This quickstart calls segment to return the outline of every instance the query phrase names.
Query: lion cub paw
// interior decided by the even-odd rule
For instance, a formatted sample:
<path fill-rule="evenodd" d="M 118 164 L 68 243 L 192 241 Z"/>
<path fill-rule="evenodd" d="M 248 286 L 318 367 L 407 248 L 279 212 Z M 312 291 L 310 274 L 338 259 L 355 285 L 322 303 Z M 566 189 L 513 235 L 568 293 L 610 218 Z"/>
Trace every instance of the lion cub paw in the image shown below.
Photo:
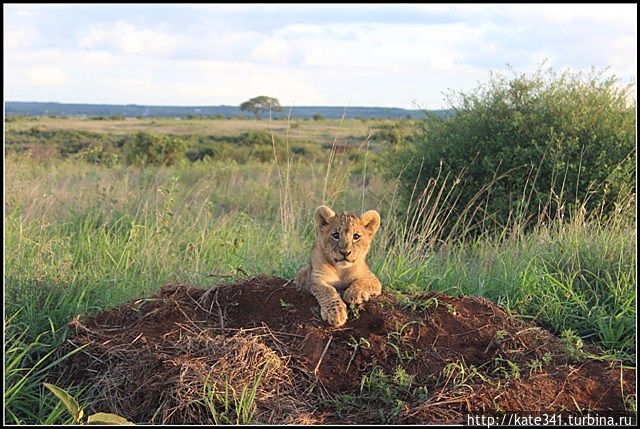
<path fill-rule="evenodd" d="M 345 303 L 341 300 L 337 300 L 321 307 L 321 315 L 322 319 L 331 325 L 337 327 L 341 326 L 345 324 L 347 320 L 347 308 Z"/>
<path fill-rule="evenodd" d="M 361 304 L 367 301 L 376 294 L 372 294 L 370 289 L 361 287 L 357 287 L 351 286 L 344 291 L 343 296 L 343 300 L 348 304 L 354 304 L 356 305 Z"/>

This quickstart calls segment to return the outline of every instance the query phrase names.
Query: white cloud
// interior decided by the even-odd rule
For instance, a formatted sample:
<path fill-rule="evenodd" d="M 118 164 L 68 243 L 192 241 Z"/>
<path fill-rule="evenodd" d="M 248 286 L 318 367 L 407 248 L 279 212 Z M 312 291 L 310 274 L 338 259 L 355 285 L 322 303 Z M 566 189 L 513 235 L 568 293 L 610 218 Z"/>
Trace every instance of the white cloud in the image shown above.
<path fill-rule="evenodd" d="M 67 76 L 60 68 L 44 66 L 42 67 L 37 67 L 29 68 L 26 73 L 27 78 L 33 85 L 42 86 L 58 86 L 63 85 L 66 81 Z"/>
<path fill-rule="evenodd" d="M 78 55 L 79 56 L 80 64 L 78 65 L 85 67 L 89 65 L 98 67 L 103 68 L 110 68 L 116 66 L 118 61 L 118 55 L 112 53 L 108 51 L 98 50 L 91 50 L 89 51 L 85 51 Z"/>
<path fill-rule="evenodd" d="M 38 31 L 35 25 L 31 24 L 12 23 L 7 25 L 4 31 L 4 49 L 12 51 L 28 49 L 38 39 Z"/>
<path fill-rule="evenodd" d="M 603 53 L 606 58 L 609 65 L 615 70 L 623 75 L 637 75 L 637 37 L 623 36 L 607 43 L 608 49 Z"/>
<path fill-rule="evenodd" d="M 282 104 L 286 104 L 298 99 L 321 104 L 327 103 L 326 94 L 319 88 L 313 87 L 307 79 L 308 75 L 307 71 L 291 70 L 280 65 L 262 64 L 249 62 L 211 61 L 187 61 L 168 63 L 167 67 L 172 67 L 175 74 L 181 76 L 167 87 L 168 92 L 172 94 L 180 93 L 191 99 L 198 100 L 200 104 L 238 104 L 248 98 L 261 94 L 271 94 L 279 99 Z"/>
<path fill-rule="evenodd" d="M 545 22 L 559 24 L 567 24 L 586 23 L 591 24 L 623 26 L 629 28 L 637 24 L 637 14 L 633 12 L 634 8 L 637 12 L 637 5 L 611 4 L 537 4 L 535 5 L 505 5 L 504 15 L 514 20 L 519 20 L 537 23 Z"/>
<path fill-rule="evenodd" d="M 465 58 L 468 51 L 492 53 L 496 50 L 495 44 L 484 39 L 491 26 L 483 25 L 474 27 L 463 23 L 424 25 L 411 25 L 372 23 L 353 23 L 349 24 L 308 25 L 294 25 L 286 27 L 276 33 L 274 39 L 289 44 L 289 56 L 294 56 L 291 51 L 298 53 L 305 66 L 351 70 L 355 69 L 368 70 L 408 71 L 415 68 L 437 72 L 450 72 L 459 67 L 465 68 Z"/>
<path fill-rule="evenodd" d="M 637 4 L 590 4 L 561 3 L 551 4 L 546 4 L 424 4 L 402 5 L 407 10 L 412 10 L 418 13 L 439 16 L 460 21 L 483 21 L 500 22 L 510 25 L 523 23 L 527 25 L 536 25 L 562 24 L 571 25 L 580 24 L 603 25 L 612 25 L 617 27 L 634 28 L 637 24 Z"/>
<path fill-rule="evenodd" d="M 286 64 L 292 52 L 292 48 L 288 42 L 280 39 L 276 39 L 272 38 L 265 41 L 260 44 L 251 51 L 250 56 L 253 59 L 261 62 L 265 62 L 273 64 Z"/>
<path fill-rule="evenodd" d="M 85 49 L 106 48 L 118 53 L 139 55 L 160 56 L 166 56 L 172 53 L 177 49 L 179 42 L 179 36 L 165 32 L 146 28 L 139 28 L 129 22 L 123 21 L 119 21 L 113 26 L 105 24 L 99 24 L 90 27 L 81 38 L 78 44 L 79 47 Z"/>
<path fill-rule="evenodd" d="M 292 71 L 282 66 L 239 61 L 183 60 L 79 50 L 72 51 L 43 50 L 13 55 L 5 75 L 7 100 L 54 100 L 64 102 L 121 103 L 181 105 L 198 104 L 211 105 L 226 104 L 235 105 L 258 94 L 273 94 L 283 103 L 303 100 L 307 103 L 325 104 L 329 101 L 322 89 L 311 86 L 304 71 Z M 41 87 L 46 84 L 58 85 L 55 92 L 43 93 Z"/>

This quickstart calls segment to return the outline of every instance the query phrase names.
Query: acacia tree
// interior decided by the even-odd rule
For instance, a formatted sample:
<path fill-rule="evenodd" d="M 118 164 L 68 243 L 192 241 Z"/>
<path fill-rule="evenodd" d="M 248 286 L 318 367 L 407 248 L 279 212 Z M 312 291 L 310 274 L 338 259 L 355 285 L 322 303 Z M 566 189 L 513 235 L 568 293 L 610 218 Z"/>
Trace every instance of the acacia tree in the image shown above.
<path fill-rule="evenodd" d="M 266 96 L 258 96 L 247 101 L 241 104 L 240 107 L 241 111 L 248 111 L 254 113 L 257 120 L 261 119 L 262 112 L 266 110 L 275 111 L 282 111 L 279 101 L 275 98 Z"/>

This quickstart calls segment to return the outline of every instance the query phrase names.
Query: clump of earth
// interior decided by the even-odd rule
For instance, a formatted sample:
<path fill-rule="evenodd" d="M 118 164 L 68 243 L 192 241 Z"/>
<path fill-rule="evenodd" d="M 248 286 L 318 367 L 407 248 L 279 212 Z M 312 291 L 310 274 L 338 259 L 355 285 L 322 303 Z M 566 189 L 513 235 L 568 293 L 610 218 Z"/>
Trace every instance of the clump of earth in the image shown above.
<path fill-rule="evenodd" d="M 558 338 L 547 331 L 512 316 L 487 299 L 467 296 L 453 297 L 435 291 L 408 297 L 386 293 L 358 307 L 350 307 L 348 324 L 334 329 L 321 320 L 315 299 L 279 277 L 259 277 L 206 289 L 185 285 L 164 285 L 156 296 L 137 300 L 100 314 L 76 317 L 68 324 L 72 332 L 59 353 L 77 351 L 57 368 L 54 381 L 61 387 L 88 387 L 92 393 L 90 412 L 112 412 L 137 423 L 176 424 L 266 423 L 271 424 L 393 424 L 467 423 L 467 415 L 496 415 L 518 412 L 631 414 L 635 396 L 635 369 L 630 369 L 621 362 L 601 359 L 595 349 Z"/>

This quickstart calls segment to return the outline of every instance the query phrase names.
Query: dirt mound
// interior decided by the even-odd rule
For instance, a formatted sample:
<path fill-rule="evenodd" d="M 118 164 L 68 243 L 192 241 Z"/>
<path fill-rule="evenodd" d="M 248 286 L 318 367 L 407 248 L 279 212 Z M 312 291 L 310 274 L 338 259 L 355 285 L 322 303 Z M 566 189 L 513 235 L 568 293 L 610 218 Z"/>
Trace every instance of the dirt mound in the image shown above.
<path fill-rule="evenodd" d="M 164 285 L 156 297 L 139 300 L 93 317 L 77 317 L 69 323 L 72 333 L 60 352 L 64 354 L 82 345 L 83 349 L 64 362 L 57 372 L 60 386 L 79 385 L 95 388 L 93 411 L 114 412 L 136 422 L 198 424 L 261 422 L 266 423 L 466 423 L 466 414 L 493 414 L 524 411 L 624 413 L 635 390 L 635 370 L 625 368 L 618 362 L 598 360 L 592 351 L 514 318 L 486 299 L 474 297 L 453 297 L 434 292 L 407 298 L 385 293 L 361 306 L 351 308 L 346 326 L 331 329 L 320 318 L 316 301 L 281 278 L 261 277 L 205 290 L 185 285 Z"/>

